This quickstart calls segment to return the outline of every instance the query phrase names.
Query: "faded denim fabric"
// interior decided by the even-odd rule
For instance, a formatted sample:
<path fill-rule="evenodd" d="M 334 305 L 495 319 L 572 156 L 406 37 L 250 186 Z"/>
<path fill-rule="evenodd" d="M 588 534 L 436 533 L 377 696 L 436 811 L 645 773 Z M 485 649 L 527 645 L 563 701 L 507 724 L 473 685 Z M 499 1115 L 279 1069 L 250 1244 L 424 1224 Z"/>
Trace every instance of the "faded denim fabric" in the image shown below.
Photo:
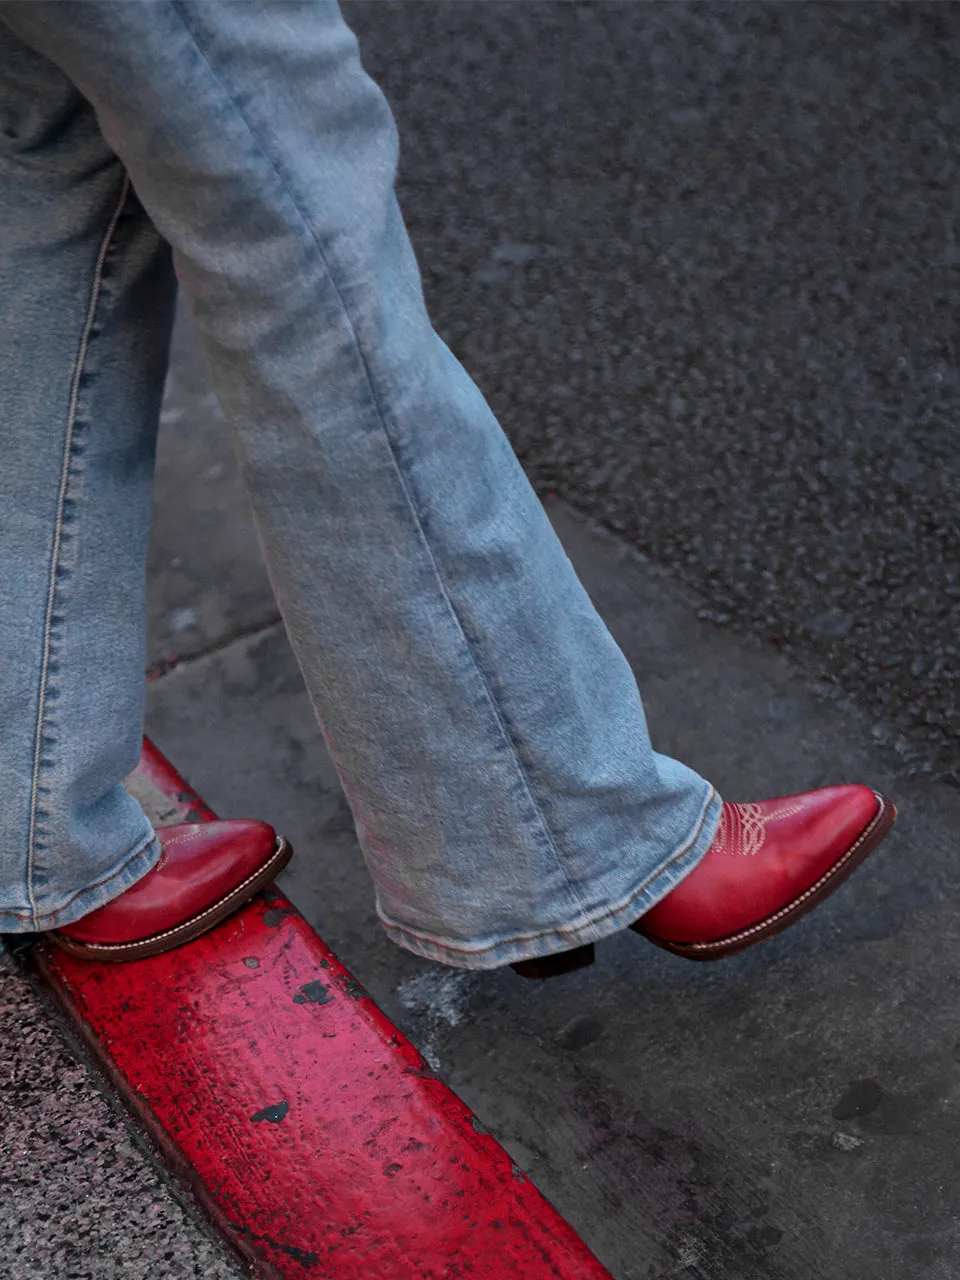
<path fill-rule="evenodd" d="M 393 189 L 398 141 L 386 100 L 362 69 L 355 40 L 334 3 L 46 3 L 0 3 L 0 448 L 0 624 L 2 628 L 0 798 L 0 928 L 16 931 L 69 922 L 120 892 L 150 866 L 158 848 L 146 821 L 119 783 L 137 759 L 142 712 L 143 586 L 153 447 L 175 293 L 168 244 L 226 417 L 235 430 L 272 581 L 313 703 L 352 810 L 388 935 L 417 954 L 461 967 L 488 968 L 597 940 L 624 927 L 668 892 L 710 847 L 722 806 L 713 788 L 687 767 L 652 751 L 634 675 L 587 597 L 493 414 L 468 376 L 433 330 Z"/>

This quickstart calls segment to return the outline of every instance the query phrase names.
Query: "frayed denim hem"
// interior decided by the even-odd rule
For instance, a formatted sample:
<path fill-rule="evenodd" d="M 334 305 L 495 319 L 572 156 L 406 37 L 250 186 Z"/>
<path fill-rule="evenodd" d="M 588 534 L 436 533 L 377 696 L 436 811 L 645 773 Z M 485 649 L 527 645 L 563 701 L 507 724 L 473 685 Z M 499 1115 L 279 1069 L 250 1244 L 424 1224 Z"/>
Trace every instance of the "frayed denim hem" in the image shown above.
<path fill-rule="evenodd" d="M 471 945 L 430 937 L 389 919 L 380 911 L 379 918 L 390 939 L 405 949 L 425 959 L 464 969 L 487 970 L 564 951 L 608 937 L 626 928 L 665 897 L 701 861 L 714 839 L 721 817 L 722 799 L 711 786 L 691 834 L 664 861 L 655 873 L 612 905 L 588 919 L 576 920 L 539 933 Z"/>

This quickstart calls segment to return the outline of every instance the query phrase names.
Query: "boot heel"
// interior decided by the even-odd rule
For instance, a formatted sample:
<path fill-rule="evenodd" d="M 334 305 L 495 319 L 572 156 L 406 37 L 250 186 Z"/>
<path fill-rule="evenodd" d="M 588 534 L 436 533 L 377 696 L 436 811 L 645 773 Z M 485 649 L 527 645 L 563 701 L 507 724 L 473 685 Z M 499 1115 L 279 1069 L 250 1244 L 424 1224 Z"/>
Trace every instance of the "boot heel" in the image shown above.
<path fill-rule="evenodd" d="M 519 975 L 528 979 L 542 980 L 569 973 L 588 966 L 595 961 L 595 945 L 591 943 L 566 951 L 513 963 L 509 966 Z"/>

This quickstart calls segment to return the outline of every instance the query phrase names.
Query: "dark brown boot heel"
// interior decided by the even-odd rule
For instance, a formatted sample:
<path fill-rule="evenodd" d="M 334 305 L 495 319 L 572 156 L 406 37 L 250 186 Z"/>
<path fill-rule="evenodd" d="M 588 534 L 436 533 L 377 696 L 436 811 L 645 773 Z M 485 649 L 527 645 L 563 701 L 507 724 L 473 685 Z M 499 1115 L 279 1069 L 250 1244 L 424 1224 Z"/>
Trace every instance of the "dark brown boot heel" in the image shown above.
<path fill-rule="evenodd" d="M 570 950 L 514 963 L 510 966 L 517 974 L 528 979 L 542 980 L 569 973 L 588 966 L 594 962 L 595 956 L 594 944 L 590 943 Z"/>

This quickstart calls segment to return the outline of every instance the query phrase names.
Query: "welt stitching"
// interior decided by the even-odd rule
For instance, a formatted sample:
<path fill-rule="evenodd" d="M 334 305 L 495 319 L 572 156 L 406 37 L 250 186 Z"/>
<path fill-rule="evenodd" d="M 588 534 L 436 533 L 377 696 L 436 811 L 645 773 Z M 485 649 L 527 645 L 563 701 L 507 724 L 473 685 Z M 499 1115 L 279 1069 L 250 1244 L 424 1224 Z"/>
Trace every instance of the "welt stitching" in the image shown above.
<path fill-rule="evenodd" d="M 533 792 L 519 748 L 507 725 L 476 655 L 463 622 L 451 598 L 439 566 L 428 541 L 419 512 L 399 463 L 396 447 L 388 429 L 388 416 L 380 402 L 369 361 L 352 316 L 327 260 L 326 254 L 299 205 L 284 174 L 271 157 L 231 93 L 215 71 L 182 14 L 177 0 L 173 0 L 172 7 L 194 47 L 260 154 L 273 171 L 316 251 L 339 302 L 358 356 L 374 410 L 379 418 L 397 477 L 415 522 L 420 541 L 429 559 L 448 610 L 461 636 L 504 740 L 510 747 L 520 780 L 558 867 L 563 875 L 570 895 L 575 902 L 579 901 L 542 810 Z"/>
<path fill-rule="evenodd" d="M 837 862 L 807 890 L 778 911 L 757 924 L 715 942 L 685 944 L 691 951 L 703 952 L 727 947 L 734 943 L 758 933 L 792 912 L 839 872 L 869 838 L 887 812 L 887 805 L 883 797 L 877 795 L 879 805 L 878 812 L 857 840 Z"/>
<path fill-rule="evenodd" d="M 192 928 L 222 908 L 225 904 L 244 892 L 249 885 L 272 869 L 275 864 L 287 853 L 288 845 L 284 838 L 278 837 L 275 849 L 269 858 L 241 883 L 210 906 L 189 919 L 170 929 L 130 943 L 87 943 L 83 944 L 99 951 L 123 951 L 136 946 L 151 943 L 174 936 Z"/>
<path fill-rule="evenodd" d="M 57 591 L 57 575 L 61 553 L 65 508 L 69 484 L 74 435 L 79 402 L 80 384 L 100 296 L 105 261 L 119 218 L 128 196 L 130 185 L 129 176 L 124 173 L 119 199 L 103 237 L 95 264 L 89 303 L 73 373 L 69 403 L 53 547 L 51 558 L 45 619 L 31 792 L 28 844 L 27 889 L 28 900 L 32 913 L 37 916 L 37 905 L 34 891 L 35 853 L 41 770 L 52 643 L 53 620 Z"/>

